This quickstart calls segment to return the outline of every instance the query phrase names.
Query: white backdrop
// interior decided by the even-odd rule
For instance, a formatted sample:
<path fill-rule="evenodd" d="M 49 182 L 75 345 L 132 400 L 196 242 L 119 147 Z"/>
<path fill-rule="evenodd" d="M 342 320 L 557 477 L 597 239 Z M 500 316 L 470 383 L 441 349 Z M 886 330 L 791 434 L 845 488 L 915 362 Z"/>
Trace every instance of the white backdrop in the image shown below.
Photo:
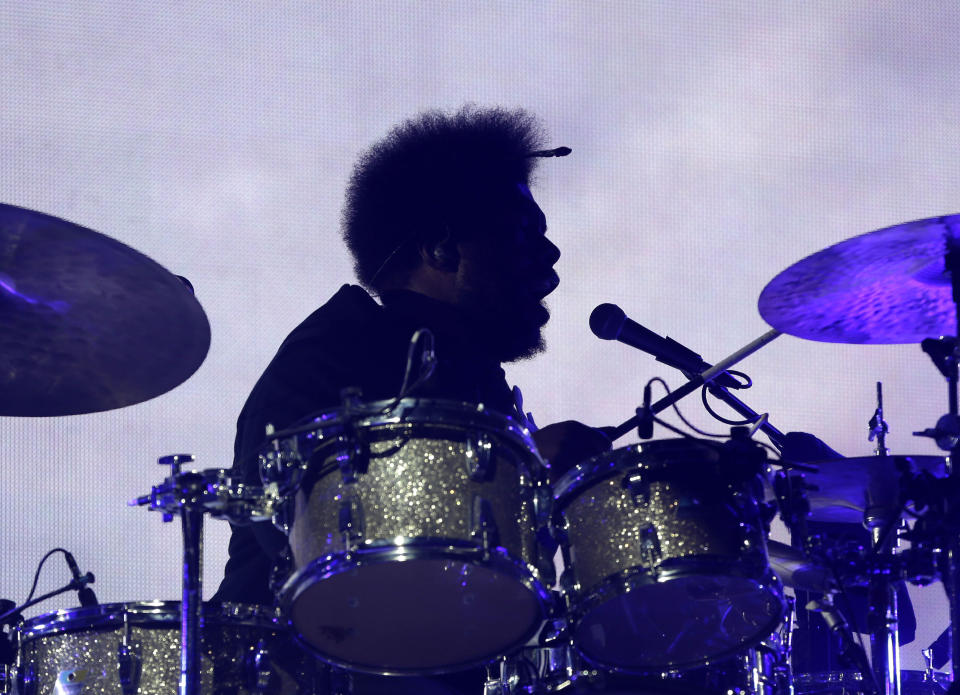
<path fill-rule="evenodd" d="M 176 390 L 146 403 L 107 413 L 51 419 L 0 418 L 0 488 L 4 494 L 0 549 L 0 595 L 22 601 L 42 553 L 66 545 L 96 577 L 101 602 L 178 597 L 179 528 L 125 503 L 163 478 L 155 459 L 165 453 L 193 452 L 202 468 L 229 467 L 235 418 L 249 390 L 287 332 L 353 274 L 337 230 L 343 188 L 356 155 L 400 119 L 429 107 L 454 108 L 467 101 L 527 107 L 544 118 L 556 145 L 570 145 L 573 156 L 543 162 L 535 193 L 548 217 L 550 235 L 563 250 L 546 354 L 508 369 L 541 423 L 574 417 L 595 425 L 619 423 L 632 413 L 645 380 L 659 373 L 677 386 L 679 376 L 643 354 L 593 338 L 586 323 L 598 302 L 617 302 L 634 318 L 717 361 L 767 330 L 755 307 L 761 289 L 775 274 L 803 256 L 847 237 L 908 220 L 959 211 L 960 59 L 956 51 L 960 12 L 953 3 L 823 2 L 455 2 L 451 1 L 129 3 L 48 1 L 0 3 L 0 200 L 57 215 L 115 237 L 191 280 L 212 324 L 212 349 L 199 371 Z M 743 398 L 783 430 L 811 430 L 847 456 L 870 454 L 866 424 L 874 409 L 874 381 L 884 381 L 891 446 L 895 453 L 936 454 L 931 442 L 910 437 L 945 411 L 945 387 L 919 347 L 823 345 L 783 336 L 741 365 L 757 383 Z M 919 653 L 947 624 L 940 584 L 914 593 L 922 619 L 916 643 L 904 649 L 904 666 L 920 667 Z M 228 532 L 224 521 L 207 523 L 205 595 L 220 582 Z M 58 586 L 69 576 L 57 558 L 42 575 L 40 591 Z M 696 423 L 717 429 L 694 397 L 682 404 Z M 68 596 L 42 609 L 75 605 Z"/>

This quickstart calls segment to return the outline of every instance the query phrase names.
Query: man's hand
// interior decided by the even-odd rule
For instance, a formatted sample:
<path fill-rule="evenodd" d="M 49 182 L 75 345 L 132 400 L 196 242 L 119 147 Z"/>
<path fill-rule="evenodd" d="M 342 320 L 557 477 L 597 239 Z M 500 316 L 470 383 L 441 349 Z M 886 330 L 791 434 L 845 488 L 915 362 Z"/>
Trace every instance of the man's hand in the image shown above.
<path fill-rule="evenodd" d="M 550 482 L 555 481 L 574 466 L 592 457 L 611 449 L 610 439 L 601 431 L 576 421 L 564 421 L 546 426 L 536 432 L 532 433 L 532 437 L 542 458 L 548 463 Z"/>

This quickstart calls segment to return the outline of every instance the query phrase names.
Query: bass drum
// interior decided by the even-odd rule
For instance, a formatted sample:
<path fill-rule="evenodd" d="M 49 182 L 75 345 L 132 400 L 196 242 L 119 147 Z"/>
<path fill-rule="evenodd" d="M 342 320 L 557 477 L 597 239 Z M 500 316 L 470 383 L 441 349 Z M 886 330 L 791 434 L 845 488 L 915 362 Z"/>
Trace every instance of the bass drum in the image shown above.
<path fill-rule="evenodd" d="M 386 675 L 437 674 L 479 665 L 523 645 L 541 625 L 550 604 L 552 557 L 539 543 L 548 523 L 552 499 L 543 464 L 527 431 L 510 418 L 476 405 L 434 400 L 408 399 L 356 405 L 323 414 L 304 424 L 273 435 L 274 446 L 261 456 L 261 474 L 266 484 L 277 484 L 287 502 L 287 527 L 295 569 L 279 595 L 302 641 L 322 659 L 350 670 Z"/>
<path fill-rule="evenodd" d="M 768 565 L 764 521 L 758 501 L 762 494 L 759 477 L 766 457 L 760 448 L 749 442 L 716 443 L 692 439 L 673 439 L 640 444 L 595 457 L 567 472 L 555 487 L 557 523 L 566 552 L 565 573 L 560 582 L 569 606 L 573 643 L 588 661 L 607 670 L 640 673 L 682 669 L 727 659 L 760 642 L 781 622 L 785 608 L 781 584 Z"/>
<path fill-rule="evenodd" d="M 180 673 L 180 602 L 155 601 L 111 604 L 48 613 L 22 623 L 13 633 L 19 649 L 14 686 L 19 695 L 149 695 L 168 695 L 177 692 Z M 202 625 L 201 682 L 202 692 L 216 695 L 268 693 L 287 695 L 312 695 L 325 692 L 326 671 L 294 644 L 286 621 L 274 611 L 260 607 L 239 604 L 205 605 Z"/>

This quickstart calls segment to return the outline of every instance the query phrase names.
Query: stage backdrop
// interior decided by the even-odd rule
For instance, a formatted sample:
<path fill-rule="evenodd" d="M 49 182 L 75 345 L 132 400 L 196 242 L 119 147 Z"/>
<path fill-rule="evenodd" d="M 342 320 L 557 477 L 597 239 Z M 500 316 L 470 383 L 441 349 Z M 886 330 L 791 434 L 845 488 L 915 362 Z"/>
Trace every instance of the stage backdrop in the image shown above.
<path fill-rule="evenodd" d="M 960 211 L 960 57 L 955 50 L 960 18 L 953 3 L 835 2 L 440 2 L 48 2 L 0 3 L 0 200 L 66 218 L 116 238 L 191 280 L 212 326 L 212 347 L 201 369 L 180 387 L 151 401 L 111 412 L 51 419 L 0 418 L 2 514 L 0 535 L 0 595 L 22 601 L 42 553 L 57 545 L 72 549 L 104 603 L 179 597 L 179 527 L 125 503 L 162 479 L 157 456 L 191 451 L 204 469 L 230 466 L 235 419 L 246 395 L 288 331 L 353 275 L 338 233 L 342 193 L 355 156 L 401 118 L 427 108 L 453 109 L 466 102 L 526 107 L 543 117 L 554 145 L 574 148 L 567 159 L 544 161 L 535 193 L 548 217 L 550 235 L 563 251 L 544 356 L 508 368 L 540 423 L 572 418 L 598 425 L 618 424 L 632 413 L 650 376 L 661 375 L 676 387 L 683 378 L 644 354 L 592 337 L 586 322 L 600 302 L 617 302 L 632 317 L 718 361 L 768 330 L 755 305 L 764 284 L 795 260 L 845 238 L 904 221 Z M 742 397 L 780 429 L 813 431 L 846 456 L 872 453 L 866 434 L 877 380 L 883 381 L 894 453 L 933 454 L 936 447 L 910 433 L 931 426 L 946 408 L 943 382 L 917 345 L 863 346 L 816 343 L 783 336 L 741 364 L 756 382 Z M 905 667 L 920 668 L 919 652 L 947 625 L 942 587 L 913 590 L 921 620 L 917 641 L 902 650 Z M 222 575 L 228 529 L 224 521 L 207 521 L 204 595 L 211 595 Z M 680 404 L 694 423 L 721 432 L 693 396 Z M 69 578 L 59 557 L 43 570 L 40 592 Z M 29 613 L 77 604 L 69 595 Z"/>

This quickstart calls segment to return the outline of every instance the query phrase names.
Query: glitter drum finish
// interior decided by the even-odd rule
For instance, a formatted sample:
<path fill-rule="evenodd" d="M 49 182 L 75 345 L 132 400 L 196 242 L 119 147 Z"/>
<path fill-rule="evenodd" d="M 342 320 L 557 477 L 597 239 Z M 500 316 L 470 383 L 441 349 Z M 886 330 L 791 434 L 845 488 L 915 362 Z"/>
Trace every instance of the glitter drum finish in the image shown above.
<path fill-rule="evenodd" d="M 109 604 L 93 607 L 58 611 L 30 619 L 14 632 L 19 645 L 17 674 L 18 692 L 24 695 L 129 695 L 169 695 L 177 691 L 180 674 L 180 602 L 146 602 Z M 297 647 L 291 637 L 288 624 L 274 611 L 261 607 L 238 604 L 205 605 L 202 634 L 201 681 L 203 692 L 241 694 L 267 692 L 287 695 L 313 692 L 324 676 L 316 661 Z"/>
<path fill-rule="evenodd" d="M 632 673 L 686 668 L 730 657 L 770 636 L 781 620 L 785 609 L 781 584 L 768 565 L 764 527 L 757 501 L 763 491 L 758 479 L 764 454 L 748 453 L 743 461 L 719 444 L 693 439 L 672 439 L 631 446 L 592 459 L 571 470 L 556 484 L 557 523 L 566 539 L 568 575 L 562 579 L 571 609 L 574 644 L 587 660 L 604 668 Z"/>
<path fill-rule="evenodd" d="M 538 542 L 538 531 L 548 523 L 551 497 L 543 465 L 526 430 L 509 418 L 475 405 L 429 400 L 404 399 L 397 404 L 384 402 L 324 414 L 289 436 L 277 433 L 275 450 L 266 452 L 261 461 L 265 483 L 280 476 L 285 493 L 296 501 L 289 536 L 296 571 L 280 592 L 301 639 L 325 661 L 365 672 L 387 674 L 440 673 L 482 663 L 525 643 L 538 629 L 548 610 L 552 557 Z"/>
<path fill-rule="evenodd" d="M 908 222 L 847 239 L 802 259 L 783 271 L 767 284 L 759 298 L 759 313 L 773 328 L 798 337 L 817 341 L 864 344 L 918 343 L 927 338 L 956 334 L 956 307 L 952 297 L 951 276 L 945 267 L 948 239 L 960 240 L 960 214 Z"/>

